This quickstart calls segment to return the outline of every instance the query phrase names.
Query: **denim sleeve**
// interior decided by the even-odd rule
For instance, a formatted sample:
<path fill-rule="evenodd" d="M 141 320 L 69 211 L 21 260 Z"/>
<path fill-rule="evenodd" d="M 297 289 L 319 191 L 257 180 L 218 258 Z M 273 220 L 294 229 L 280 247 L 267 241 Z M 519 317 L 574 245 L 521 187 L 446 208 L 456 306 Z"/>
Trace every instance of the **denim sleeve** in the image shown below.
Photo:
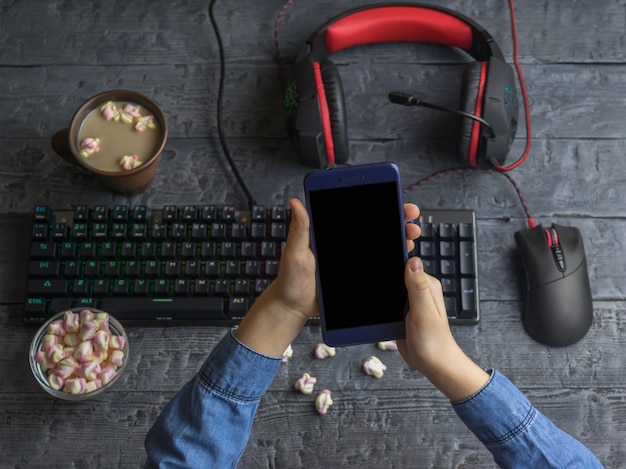
<path fill-rule="evenodd" d="M 453 404 L 453 408 L 460 418 L 493 455 L 496 462 L 503 468 L 573 468 L 590 469 L 603 467 L 593 453 L 578 441 L 555 426 L 549 419 L 539 412 L 521 392 L 503 375 L 493 370 L 489 381 L 482 389 L 468 399 Z"/>
<path fill-rule="evenodd" d="M 231 331 L 222 339 L 211 353 L 195 377 L 186 384 L 171 400 L 163 410 L 146 436 L 145 445 L 148 456 L 145 468 L 184 468 L 234 468 L 247 444 L 253 419 L 260 400 L 272 381 L 281 363 L 281 359 L 262 355 L 245 346 L 236 339 Z"/>

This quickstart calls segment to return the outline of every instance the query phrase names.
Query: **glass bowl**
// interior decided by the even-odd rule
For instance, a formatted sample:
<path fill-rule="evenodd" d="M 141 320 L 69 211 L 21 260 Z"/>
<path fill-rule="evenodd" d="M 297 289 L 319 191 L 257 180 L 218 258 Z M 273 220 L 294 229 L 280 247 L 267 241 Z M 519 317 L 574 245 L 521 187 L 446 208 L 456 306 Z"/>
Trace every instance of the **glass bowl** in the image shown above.
<path fill-rule="evenodd" d="M 104 311 L 93 308 L 72 308 L 55 315 L 42 325 L 31 342 L 29 353 L 29 362 L 32 373 L 39 385 L 51 395 L 60 399 L 77 401 L 92 398 L 110 389 L 120 378 L 128 361 L 129 348 L 127 334 L 120 322 Z"/>

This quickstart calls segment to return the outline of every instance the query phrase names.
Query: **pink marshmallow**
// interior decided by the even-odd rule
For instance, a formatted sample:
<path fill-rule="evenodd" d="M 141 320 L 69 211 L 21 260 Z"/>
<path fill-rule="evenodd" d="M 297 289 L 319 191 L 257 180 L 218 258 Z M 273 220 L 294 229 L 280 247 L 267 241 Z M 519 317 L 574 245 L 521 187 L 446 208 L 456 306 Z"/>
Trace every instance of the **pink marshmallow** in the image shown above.
<path fill-rule="evenodd" d="M 78 365 L 76 361 L 73 357 L 67 357 L 59 362 L 53 372 L 55 374 L 59 376 L 64 379 L 69 378 L 73 374 L 75 370 Z"/>
<path fill-rule="evenodd" d="M 108 351 L 109 346 L 111 337 L 107 331 L 102 330 L 98 330 L 95 334 L 93 338 L 93 344 L 95 352 L 104 352 Z"/>
<path fill-rule="evenodd" d="M 79 316 L 70 311 L 66 311 L 64 315 L 63 321 L 65 330 L 69 333 L 75 333 L 79 331 L 81 325 Z"/>
<path fill-rule="evenodd" d="M 298 390 L 303 394 L 310 394 L 313 392 L 314 386 L 317 380 L 313 377 L 308 374 L 309 373 L 304 373 L 301 378 L 298 379 L 294 384 L 294 388 Z"/>
<path fill-rule="evenodd" d="M 91 310 L 87 309 L 80 311 L 79 316 L 81 321 L 83 322 L 95 319 L 95 315 L 94 314 Z"/>
<path fill-rule="evenodd" d="M 95 313 L 95 318 L 96 320 L 99 324 L 99 330 L 102 330 L 110 332 L 109 323 L 108 324 L 109 318 L 109 317 L 108 313 L 101 312 L 99 313 Z"/>
<path fill-rule="evenodd" d="M 119 350 L 115 350 L 109 355 L 108 360 L 110 364 L 116 367 L 118 367 L 122 365 L 124 360 L 124 354 L 123 352 Z"/>
<path fill-rule="evenodd" d="M 64 336 L 66 333 L 64 326 L 63 320 L 58 320 L 53 322 L 49 324 L 46 331 L 47 333 L 48 334 L 60 336 Z"/>
<path fill-rule="evenodd" d="M 103 386 L 109 383 L 117 374 L 117 372 L 114 367 L 110 366 L 102 368 L 100 378 Z"/>
<path fill-rule="evenodd" d="M 42 337 L 41 344 L 41 349 L 45 351 L 49 349 L 58 343 L 58 336 L 51 334 L 47 334 Z"/>
<path fill-rule="evenodd" d="M 77 333 L 73 332 L 72 333 L 68 333 L 63 337 L 63 341 L 65 345 L 72 347 L 76 347 L 81 341 L 81 339 Z"/>
<path fill-rule="evenodd" d="M 49 360 L 48 359 L 45 351 L 41 350 L 36 353 L 35 358 L 36 361 L 39 365 L 42 371 L 45 372 L 53 368 L 56 365 Z"/>
<path fill-rule="evenodd" d="M 326 389 L 321 391 L 316 398 L 315 402 L 316 410 L 322 415 L 326 414 L 329 408 L 333 403 L 331 395 L 331 390 Z"/>
<path fill-rule="evenodd" d="M 113 101 L 108 101 L 100 107 L 100 112 L 106 121 L 118 121 L 120 117 L 120 110 Z"/>
<path fill-rule="evenodd" d="M 120 350 L 124 348 L 125 344 L 125 339 L 123 336 L 111 335 L 109 343 L 109 347 L 116 350 Z"/>
<path fill-rule="evenodd" d="M 85 393 L 89 393 L 94 391 L 98 389 L 102 386 L 102 384 L 100 380 L 97 379 L 92 381 L 87 381 L 85 387 Z"/>
<path fill-rule="evenodd" d="M 82 341 L 86 341 L 92 339 L 96 333 L 98 329 L 99 325 L 97 321 L 93 320 L 90 320 L 83 322 L 80 331 L 77 333 Z"/>
<path fill-rule="evenodd" d="M 148 115 L 138 119 L 135 125 L 134 129 L 139 132 L 143 132 L 147 129 L 154 129 L 156 126 L 154 119 L 154 116 L 150 115 Z"/>
<path fill-rule="evenodd" d="M 52 373 L 48 375 L 48 383 L 52 389 L 56 390 L 60 390 L 63 388 L 64 384 L 64 379 L 59 376 L 55 374 Z"/>
<path fill-rule="evenodd" d="M 59 362 L 65 358 L 66 357 L 63 346 L 60 344 L 56 344 L 56 345 L 50 348 L 47 353 L 47 357 L 49 361 L 55 364 Z"/>
<path fill-rule="evenodd" d="M 71 378 L 66 380 L 64 385 L 63 390 L 72 394 L 81 394 L 85 393 L 86 389 L 86 380 L 83 378 Z"/>
<path fill-rule="evenodd" d="M 82 362 L 86 362 L 91 360 L 93 352 L 93 347 L 92 342 L 88 341 L 83 341 L 76 347 L 74 356 L 78 361 Z"/>
<path fill-rule="evenodd" d="M 81 369 L 81 375 L 88 381 L 95 381 L 101 373 L 101 367 L 99 363 L 95 362 L 90 362 L 82 364 Z"/>

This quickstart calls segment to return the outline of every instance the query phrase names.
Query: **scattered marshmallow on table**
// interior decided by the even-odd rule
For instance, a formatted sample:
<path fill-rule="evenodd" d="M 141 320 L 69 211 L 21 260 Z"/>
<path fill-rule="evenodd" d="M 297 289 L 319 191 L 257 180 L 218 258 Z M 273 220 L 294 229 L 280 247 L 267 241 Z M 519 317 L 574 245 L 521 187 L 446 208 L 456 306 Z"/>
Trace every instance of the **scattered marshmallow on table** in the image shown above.
<path fill-rule="evenodd" d="M 61 390 L 73 394 L 80 394 L 93 391 L 108 383 L 115 377 L 125 358 L 123 349 L 125 345 L 124 336 L 112 335 L 109 326 L 107 313 L 94 314 L 91 310 L 86 309 L 78 313 L 66 311 L 62 319 L 52 322 L 47 328 L 41 342 L 41 347 L 35 358 L 43 372 L 47 373 L 48 383 L 52 389 Z"/>
<path fill-rule="evenodd" d="M 334 357 L 336 354 L 336 350 L 334 347 L 330 347 L 323 343 L 318 343 L 315 349 L 315 356 L 319 359 L 323 359 L 329 357 Z"/>
<path fill-rule="evenodd" d="M 314 389 L 314 386 L 317 380 L 308 373 L 304 373 L 301 378 L 295 381 L 294 388 L 298 390 L 303 394 L 307 395 L 312 393 Z"/>
<path fill-rule="evenodd" d="M 331 396 L 331 390 L 325 389 L 320 392 L 317 396 L 315 402 L 315 406 L 317 411 L 322 415 L 326 414 L 330 406 L 334 403 Z"/>
<path fill-rule="evenodd" d="M 378 348 L 381 350 L 398 350 L 397 342 L 394 340 L 390 340 L 386 341 L 382 341 L 377 343 Z"/>
<path fill-rule="evenodd" d="M 374 356 L 370 356 L 363 364 L 363 369 L 366 374 L 373 376 L 377 378 L 382 378 L 387 368 L 382 362 L 381 360 Z"/>
<path fill-rule="evenodd" d="M 293 351 L 293 350 L 291 343 L 283 353 L 282 358 L 282 362 L 284 363 L 288 362 L 291 357 L 292 357 L 294 352 Z"/>

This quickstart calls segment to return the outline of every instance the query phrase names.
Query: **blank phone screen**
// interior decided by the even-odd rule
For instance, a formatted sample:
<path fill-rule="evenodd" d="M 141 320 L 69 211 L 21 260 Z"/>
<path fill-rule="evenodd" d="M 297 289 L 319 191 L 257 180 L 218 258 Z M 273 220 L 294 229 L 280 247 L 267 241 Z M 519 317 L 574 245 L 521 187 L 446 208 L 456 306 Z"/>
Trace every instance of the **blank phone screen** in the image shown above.
<path fill-rule="evenodd" d="M 313 191 L 309 193 L 310 213 L 312 218 L 315 247 L 326 329 L 333 330 L 403 321 L 407 299 L 404 281 L 404 242 L 402 237 L 403 223 L 398 206 L 398 189 L 395 182 L 378 183 Z"/>

